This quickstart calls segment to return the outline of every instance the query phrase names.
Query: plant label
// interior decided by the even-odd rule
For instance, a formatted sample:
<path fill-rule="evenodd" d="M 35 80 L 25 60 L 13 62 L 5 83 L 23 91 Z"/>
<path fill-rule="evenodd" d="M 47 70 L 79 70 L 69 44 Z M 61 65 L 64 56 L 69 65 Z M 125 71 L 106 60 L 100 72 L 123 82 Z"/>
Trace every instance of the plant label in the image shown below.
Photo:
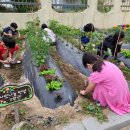
<path fill-rule="evenodd" d="M 8 85 L 2 88 L 0 88 L 0 108 L 5 107 L 9 105 L 10 105 L 20 102 L 28 100 L 32 98 L 33 96 L 34 91 L 33 90 L 32 86 L 29 84 L 25 84 L 20 86 L 14 85 Z"/>

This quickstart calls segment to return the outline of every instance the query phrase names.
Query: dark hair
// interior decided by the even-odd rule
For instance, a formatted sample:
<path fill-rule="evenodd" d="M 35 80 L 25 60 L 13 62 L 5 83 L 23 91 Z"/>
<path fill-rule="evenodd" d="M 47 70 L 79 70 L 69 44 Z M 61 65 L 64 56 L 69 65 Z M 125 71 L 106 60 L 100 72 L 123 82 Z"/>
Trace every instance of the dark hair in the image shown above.
<path fill-rule="evenodd" d="M 120 32 L 116 32 L 114 35 L 114 44 L 116 45 L 118 41 L 120 38 L 124 38 L 125 37 L 125 33 L 122 31 L 118 31 Z"/>
<path fill-rule="evenodd" d="M 11 38 L 7 37 L 3 37 L 2 39 L 5 45 L 10 48 L 14 48 L 16 43 L 15 40 L 14 40 Z"/>
<path fill-rule="evenodd" d="M 18 27 L 18 25 L 14 22 L 9 25 L 15 29 L 19 28 Z"/>
<path fill-rule="evenodd" d="M 85 68 L 87 64 L 93 64 L 93 65 L 92 69 L 94 73 L 96 71 L 101 72 L 102 68 L 102 66 L 104 63 L 102 58 L 90 52 L 86 52 L 86 54 L 85 52 L 82 58 L 82 61 Z"/>
<path fill-rule="evenodd" d="M 84 26 L 84 31 L 87 32 L 94 32 L 95 30 L 95 28 L 93 24 L 92 23 L 88 23 L 88 24 Z"/>
<path fill-rule="evenodd" d="M 117 32 L 114 34 L 114 37 L 113 37 L 114 39 L 113 39 L 113 50 L 112 50 L 112 53 L 114 55 L 114 52 L 117 55 L 118 52 L 120 52 L 121 49 L 121 45 L 116 48 L 116 45 L 117 45 L 118 41 L 120 38 L 124 38 L 125 37 L 125 33 L 122 31 Z M 117 49 L 115 50 L 115 48 Z M 115 52 L 116 51 L 116 52 Z"/>
<path fill-rule="evenodd" d="M 42 24 L 41 26 L 41 30 L 42 29 L 48 28 L 46 24 Z"/>

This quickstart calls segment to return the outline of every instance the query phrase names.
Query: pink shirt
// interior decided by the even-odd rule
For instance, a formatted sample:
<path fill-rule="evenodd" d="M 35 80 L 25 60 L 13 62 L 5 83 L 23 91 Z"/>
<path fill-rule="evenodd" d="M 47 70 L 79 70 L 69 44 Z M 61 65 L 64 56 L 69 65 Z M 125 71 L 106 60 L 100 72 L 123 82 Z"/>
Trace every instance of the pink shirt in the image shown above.
<path fill-rule="evenodd" d="M 126 81 L 123 75 L 123 74 L 119 68 L 115 65 L 109 62 L 105 61 L 104 63 L 105 63 L 102 67 L 102 71 L 100 72 L 94 72 L 90 75 L 89 80 L 94 83 L 95 83 L 95 88 L 93 94 L 93 98 L 98 101 L 99 101 L 102 106 L 107 106 L 107 105 L 115 112 L 120 115 L 123 115 L 125 113 L 130 112 L 130 95 L 127 82 Z"/>

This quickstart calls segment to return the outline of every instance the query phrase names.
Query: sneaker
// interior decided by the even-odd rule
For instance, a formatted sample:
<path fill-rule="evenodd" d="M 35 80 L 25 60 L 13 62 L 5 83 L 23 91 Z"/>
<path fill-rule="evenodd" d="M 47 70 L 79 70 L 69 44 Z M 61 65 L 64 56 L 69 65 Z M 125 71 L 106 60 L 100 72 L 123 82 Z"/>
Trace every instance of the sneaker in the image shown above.
<path fill-rule="evenodd" d="M 17 63 L 18 64 L 20 64 L 22 62 L 18 60 Z"/>
<path fill-rule="evenodd" d="M 5 68 L 10 68 L 10 64 L 3 64 Z"/>

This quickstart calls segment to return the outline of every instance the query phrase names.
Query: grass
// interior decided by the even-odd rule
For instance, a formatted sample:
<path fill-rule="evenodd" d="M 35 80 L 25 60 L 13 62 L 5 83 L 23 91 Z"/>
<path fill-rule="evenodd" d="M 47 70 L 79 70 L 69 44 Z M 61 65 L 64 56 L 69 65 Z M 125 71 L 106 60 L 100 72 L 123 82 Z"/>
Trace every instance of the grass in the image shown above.
<path fill-rule="evenodd" d="M 22 130 L 37 130 L 35 128 L 27 124 L 25 125 L 21 128 L 19 129 Z"/>
<path fill-rule="evenodd" d="M 83 111 L 85 114 L 89 114 L 97 118 L 97 120 L 101 123 L 108 121 L 108 120 L 107 116 L 103 113 L 103 111 L 102 107 L 101 107 L 97 105 L 96 104 L 96 103 L 86 101 L 82 101 L 81 104 L 82 109 L 83 107 Z"/>

